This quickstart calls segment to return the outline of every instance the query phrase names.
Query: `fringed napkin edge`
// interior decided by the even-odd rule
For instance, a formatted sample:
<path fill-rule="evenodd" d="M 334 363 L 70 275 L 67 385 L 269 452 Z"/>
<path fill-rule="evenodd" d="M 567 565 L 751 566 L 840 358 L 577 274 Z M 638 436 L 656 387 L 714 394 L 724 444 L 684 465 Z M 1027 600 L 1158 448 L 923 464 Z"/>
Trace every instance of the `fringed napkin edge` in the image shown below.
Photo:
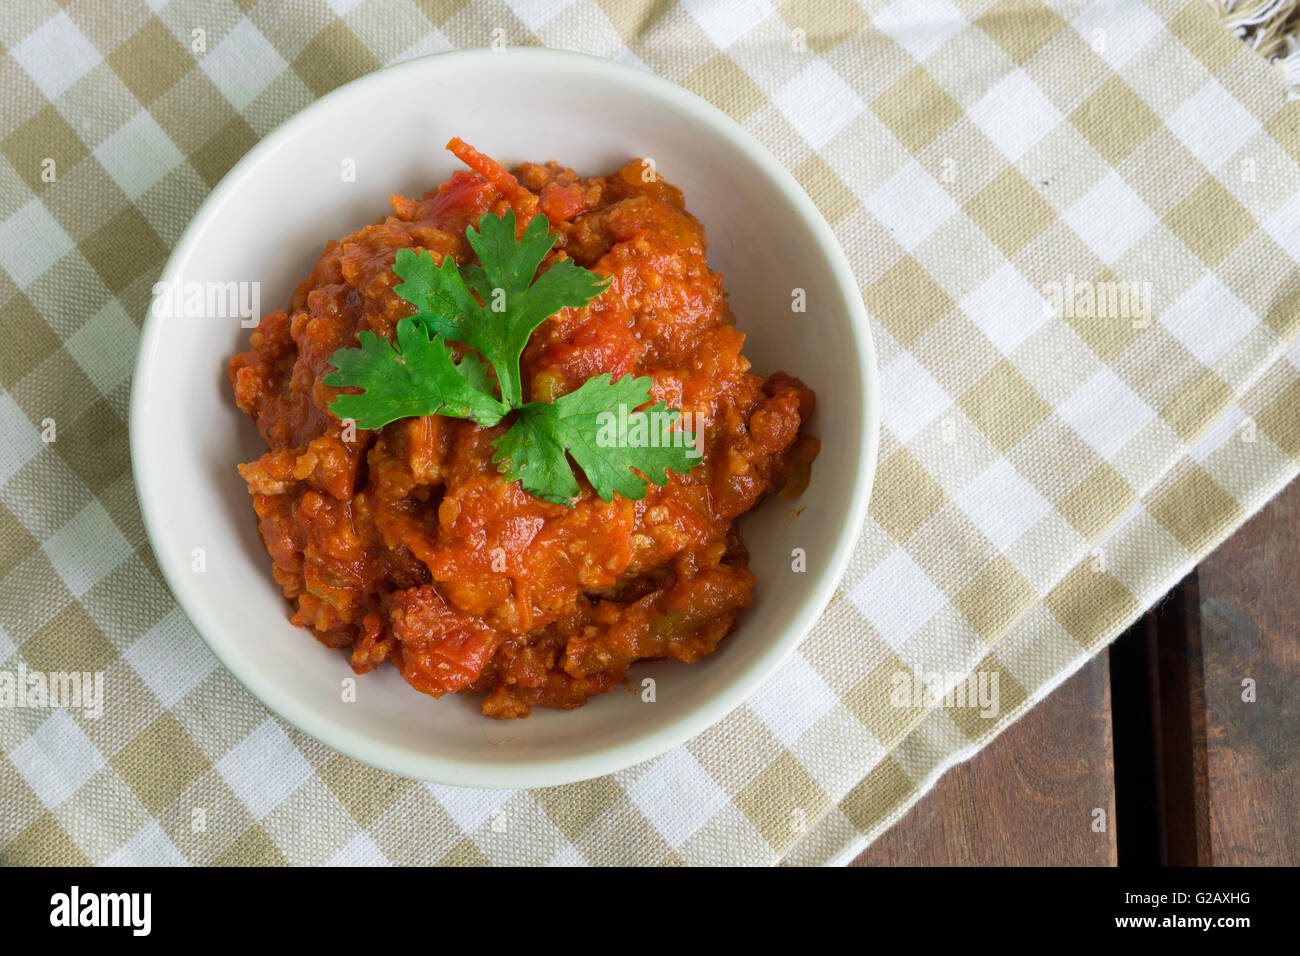
<path fill-rule="evenodd" d="M 1288 99 L 1300 99 L 1300 0 L 1206 0 L 1218 9 L 1228 30 L 1249 44 L 1258 52 L 1278 67 L 1288 88 Z"/>

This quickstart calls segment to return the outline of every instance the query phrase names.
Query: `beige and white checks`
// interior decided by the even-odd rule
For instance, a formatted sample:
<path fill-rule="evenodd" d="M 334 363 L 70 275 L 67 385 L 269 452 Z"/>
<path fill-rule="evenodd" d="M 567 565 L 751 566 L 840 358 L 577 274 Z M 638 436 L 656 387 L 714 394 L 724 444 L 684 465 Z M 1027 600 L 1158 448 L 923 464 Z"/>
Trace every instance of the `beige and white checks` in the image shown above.
<path fill-rule="evenodd" d="M 9 863 L 661 863 L 816 863 L 846 859 L 894 820 L 951 764 L 970 755 L 1083 663 L 1300 469 L 1300 113 L 1277 73 L 1198 0 L 971 0 L 659 2 L 152 1 L 31 0 L 0 13 L 0 81 L 5 89 L 0 162 L 0 673 L 103 672 L 104 716 L 73 708 L 0 706 L 0 858 Z M 164 257 L 209 189 L 241 154 L 278 123 L 335 85 L 399 59 L 495 42 L 575 48 L 654 71 L 710 99 L 748 128 L 799 178 L 832 224 L 858 274 L 879 348 L 884 434 L 871 514 L 840 592 L 799 653 L 745 705 L 686 746 L 609 778 L 533 792 L 466 791 L 396 779 L 335 754 L 275 719 L 217 665 L 163 586 L 143 534 L 129 471 L 125 419 L 137 333 Z"/>

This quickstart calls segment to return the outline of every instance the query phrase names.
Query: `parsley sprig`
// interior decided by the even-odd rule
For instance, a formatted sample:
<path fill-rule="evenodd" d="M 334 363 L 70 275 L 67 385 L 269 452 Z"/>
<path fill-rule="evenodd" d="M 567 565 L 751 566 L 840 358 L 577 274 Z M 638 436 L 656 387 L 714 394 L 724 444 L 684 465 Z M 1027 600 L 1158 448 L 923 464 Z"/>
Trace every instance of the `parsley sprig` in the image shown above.
<path fill-rule="evenodd" d="M 437 264 L 428 252 L 399 249 L 392 271 L 402 280 L 393 291 L 416 307 L 416 313 L 397 322 L 394 343 L 366 330 L 359 334 L 359 348 L 338 349 L 330 359 L 336 370 L 323 377 L 326 385 L 363 389 L 359 394 L 340 394 L 329 407 L 338 418 L 355 420 L 359 428 L 376 429 L 401 418 L 436 414 L 467 419 L 488 428 L 515 412 L 511 427 L 494 441 L 493 461 L 509 481 L 520 481 L 524 490 L 545 501 L 570 506 L 581 490 L 568 459 L 570 455 L 599 496 L 609 502 L 614 492 L 635 501 L 645 497 L 647 480 L 665 485 L 668 471 L 687 472 L 693 466 L 692 435 L 670 431 L 682 414 L 661 402 L 650 406 L 652 379 L 599 375 L 552 402 L 524 402 L 519 362 L 532 331 L 561 309 L 582 307 L 602 293 L 611 281 L 566 259 L 555 261 L 539 275 L 537 270 L 555 242 L 544 216 L 535 216 L 519 238 L 513 211 L 501 217 L 487 212 L 465 235 L 479 262 L 459 267 L 450 255 Z M 458 342 L 470 348 L 458 362 L 448 342 Z"/>

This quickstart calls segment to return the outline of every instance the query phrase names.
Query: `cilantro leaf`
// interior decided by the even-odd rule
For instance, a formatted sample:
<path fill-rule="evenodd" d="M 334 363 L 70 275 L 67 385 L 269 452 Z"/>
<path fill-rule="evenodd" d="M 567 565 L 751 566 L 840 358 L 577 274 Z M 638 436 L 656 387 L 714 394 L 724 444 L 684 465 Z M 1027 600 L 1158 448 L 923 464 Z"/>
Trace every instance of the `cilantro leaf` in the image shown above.
<path fill-rule="evenodd" d="M 330 411 L 341 419 L 353 419 L 362 429 L 377 429 L 399 418 L 436 414 L 471 419 L 485 427 L 496 424 L 508 410 L 492 396 L 490 382 L 481 361 L 468 353 L 458 365 L 451 350 L 437 333 L 430 337 L 428 329 L 408 316 L 396 324 L 396 345 L 370 331 L 359 334 L 360 348 L 336 350 L 330 360 L 336 369 L 321 380 L 333 387 L 360 387 L 363 393 L 338 395 L 330 405 Z"/>
<path fill-rule="evenodd" d="M 394 287 L 393 292 L 418 308 L 417 319 L 445 339 L 465 341 L 459 337 L 463 325 L 476 324 L 484 319 L 483 308 L 466 286 L 454 259 L 446 255 L 440 264 L 435 264 L 431 253 L 407 248 L 397 250 L 393 271 L 403 282 Z M 470 321 L 463 323 L 461 316 Z"/>
<path fill-rule="evenodd" d="M 689 472 L 698 459 L 691 434 L 670 429 L 682 414 L 661 402 L 641 411 L 634 410 L 650 401 L 651 378 L 626 376 L 615 382 L 608 373 L 589 379 L 582 386 L 550 403 L 535 402 L 524 405 L 512 427 L 494 442 L 497 451 L 492 458 L 509 481 L 520 481 L 525 491 L 548 502 L 570 506 L 581 490 L 566 459 L 566 452 L 573 457 L 598 495 L 608 502 L 614 492 L 634 501 L 646 496 L 646 479 L 662 486 L 668 482 L 666 471 Z"/>
<path fill-rule="evenodd" d="M 488 397 L 493 397 L 495 393 L 495 384 L 490 372 L 491 366 L 473 351 L 467 351 L 455 367 L 458 373 L 475 389 Z"/>
<path fill-rule="evenodd" d="M 487 213 L 465 235 L 479 262 L 459 267 L 450 255 L 437 262 L 428 251 L 406 248 L 397 251 L 393 271 L 400 280 L 393 292 L 416 307 L 416 314 L 398 321 L 393 344 L 369 331 L 360 333 L 358 348 L 338 349 L 330 359 L 336 369 L 321 380 L 329 386 L 362 388 L 362 393 L 338 395 L 329 407 L 337 417 L 354 419 L 361 428 L 376 429 L 403 417 L 437 414 L 470 419 L 488 428 L 512 411 L 519 411 L 512 426 L 496 440 L 493 461 L 504 475 L 535 496 L 568 507 L 582 491 L 569 460 L 570 455 L 600 497 L 609 501 L 615 492 L 633 501 L 645 498 L 647 481 L 666 485 L 668 471 L 688 472 L 699 457 L 692 435 L 673 428 L 682 414 L 661 402 L 649 407 L 652 379 L 599 375 L 554 402 L 523 403 L 520 358 L 533 330 L 562 308 L 583 306 L 604 292 L 611 280 L 563 258 L 538 275 L 537 271 L 555 243 L 545 216 L 536 216 L 520 234 L 513 211 L 502 217 Z M 470 347 L 456 363 L 449 340 Z"/>
<path fill-rule="evenodd" d="M 393 271 L 404 280 L 393 291 L 417 307 L 416 318 L 443 338 L 468 344 L 493 366 L 500 386 L 502 404 L 515 409 L 523 403 L 518 360 L 535 327 L 564 307 L 581 307 L 603 292 L 610 280 L 567 259 L 556 261 L 541 276 L 533 276 L 555 242 L 545 216 L 535 216 L 518 239 L 514 211 L 501 217 L 485 212 L 476 227 L 470 227 L 465 234 L 480 263 L 459 268 L 449 255 L 435 266 L 432 257 L 407 249 L 398 251 Z"/>

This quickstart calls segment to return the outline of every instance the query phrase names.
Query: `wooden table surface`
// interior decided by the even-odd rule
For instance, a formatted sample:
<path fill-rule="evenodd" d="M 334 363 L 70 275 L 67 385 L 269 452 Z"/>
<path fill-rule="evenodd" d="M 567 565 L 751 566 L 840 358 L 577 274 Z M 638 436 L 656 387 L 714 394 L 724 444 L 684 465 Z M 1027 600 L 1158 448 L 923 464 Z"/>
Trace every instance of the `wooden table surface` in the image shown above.
<path fill-rule="evenodd" d="M 1300 865 L 1300 507 L 1299 481 L 1288 488 L 1210 556 L 1156 608 L 975 757 L 949 771 L 925 798 L 854 861 L 854 865 Z"/>

